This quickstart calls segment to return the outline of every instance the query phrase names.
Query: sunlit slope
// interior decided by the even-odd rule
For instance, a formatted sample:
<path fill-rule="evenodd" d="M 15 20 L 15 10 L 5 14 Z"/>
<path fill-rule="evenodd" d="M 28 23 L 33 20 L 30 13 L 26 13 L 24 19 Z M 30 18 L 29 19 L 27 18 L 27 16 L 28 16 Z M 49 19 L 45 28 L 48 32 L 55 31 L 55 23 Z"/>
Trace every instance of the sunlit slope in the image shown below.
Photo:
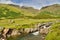
<path fill-rule="evenodd" d="M 24 16 L 24 14 L 22 14 L 18 8 L 11 6 L 4 4 L 0 4 L 0 18 L 18 18 L 22 16 Z"/>
<path fill-rule="evenodd" d="M 37 18 L 60 18 L 60 5 L 59 4 L 55 4 L 53 5 L 47 6 L 42 8 L 39 13 L 36 17 Z"/>
<path fill-rule="evenodd" d="M 31 10 L 32 11 L 25 9 L 24 9 L 20 7 L 18 8 L 19 7 L 14 7 L 18 5 L 12 6 L 14 5 L 6 4 L 0 4 L 0 18 L 26 18 L 33 17 L 37 14 L 35 12 Z"/>
<path fill-rule="evenodd" d="M 60 18 L 60 5 L 59 4 L 49 5 L 51 6 L 42 7 L 42 9 L 40 10 L 35 9 L 31 7 L 27 7 L 23 6 L 21 7 L 17 5 L 9 4 L 0 4 L 0 18 L 27 18 L 31 19 L 29 18 L 36 19 L 49 19 L 50 18 L 51 19 L 56 18 Z"/>

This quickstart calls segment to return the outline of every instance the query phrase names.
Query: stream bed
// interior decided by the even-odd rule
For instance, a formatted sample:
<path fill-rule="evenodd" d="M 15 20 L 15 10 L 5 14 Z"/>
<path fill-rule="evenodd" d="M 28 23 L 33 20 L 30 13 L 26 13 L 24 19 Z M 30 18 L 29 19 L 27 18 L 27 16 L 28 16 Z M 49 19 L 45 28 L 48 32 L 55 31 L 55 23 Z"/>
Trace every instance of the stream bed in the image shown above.
<path fill-rule="evenodd" d="M 43 40 L 41 35 L 40 34 L 36 35 L 33 35 L 32 33 L 31 34 L 20 36 L 16 37 L 12 37 L 6 39 L 8 40 Z"/>

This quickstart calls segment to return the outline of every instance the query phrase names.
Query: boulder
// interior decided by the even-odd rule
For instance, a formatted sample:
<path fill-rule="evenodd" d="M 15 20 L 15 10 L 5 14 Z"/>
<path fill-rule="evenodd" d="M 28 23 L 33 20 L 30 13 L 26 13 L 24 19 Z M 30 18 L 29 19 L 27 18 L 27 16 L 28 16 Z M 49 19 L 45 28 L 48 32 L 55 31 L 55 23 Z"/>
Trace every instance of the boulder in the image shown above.
<path fill-rule="evenodd" d="M 7 28 L 3 30 L 3 34 L 5 34 L 10 30 Z"/>
<path fill-rule="evenodd" d="M 44 29 L 40 29 L 40 33 L 43 34 L 47 34 L 49 30 L 46 28 Z"/>
<path fill-rule="evenodd" d="M 7 33 L 8 33 L 9 29 L 10 28 L 5 28 L 3 31 L 3 34 L 2 34 L 5 38 Z"/>
<path fill-rule="evenodd" d="M 29 33 L 30 32 L 30 28 L 25 28 L 24 33 Z"/>
<path fill-rule="evenodd" d="M 25 28 L 22 28 L 18 31 L 20 31 L 20 33 L 24 33 Z"/>
<path fill-rule="evenodd" d="M 19 30 L 13 29 L 11 35 L 12 36 L 20 35 L 21 33 L 20 34 Z"/>
<path fill-rule="evenodd" d="M 30 28 L 30 32 L 33 32 L 34 29 L 32 28 Z"/>
<path fill-rule="evenodd" d="M 39 30 L 36 26 L 33 30 L 34 31 Z"/>

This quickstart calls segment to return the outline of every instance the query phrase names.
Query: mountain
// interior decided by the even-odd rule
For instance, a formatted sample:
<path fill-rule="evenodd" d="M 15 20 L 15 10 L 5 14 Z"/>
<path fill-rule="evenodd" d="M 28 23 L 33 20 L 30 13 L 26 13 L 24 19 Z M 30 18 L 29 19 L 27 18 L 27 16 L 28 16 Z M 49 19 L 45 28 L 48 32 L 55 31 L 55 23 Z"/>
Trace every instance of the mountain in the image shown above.
<path fill-rule="evenodd" d="M 24 8 L 17 5 L 9 4 L 0 4 L 0 18 L 27 18 L 35 16 L 35 13 L 39 11 L 38 10 L 31 7 L 24 7 Z"/>
<path fill-rule="evenodd" d="M 60 18 L 60 5 L 58 4 L 53 4 L 55 5 L 45 6 L 47 7 L 42 7 L 40 11 L 36 17 L 37 18 Z"/>
<path fill-rule="evenodd" d="M 51 18 L 49 19 L 54 18 L 60 18 L 60 5 L 59 4 L 49 5 L 51 6 L 42 7 L 41 10 L 34 9 L 33 7 L 29 7 L 23 6 L 21 7 L 17 5 L 9 4 L 0 4 L 0 19 L 5 18 L 11 18 L 9 19 L 14 18 L 26 18 L 31 19 L 29 18 L 34 19 L 47 19 Z"/>

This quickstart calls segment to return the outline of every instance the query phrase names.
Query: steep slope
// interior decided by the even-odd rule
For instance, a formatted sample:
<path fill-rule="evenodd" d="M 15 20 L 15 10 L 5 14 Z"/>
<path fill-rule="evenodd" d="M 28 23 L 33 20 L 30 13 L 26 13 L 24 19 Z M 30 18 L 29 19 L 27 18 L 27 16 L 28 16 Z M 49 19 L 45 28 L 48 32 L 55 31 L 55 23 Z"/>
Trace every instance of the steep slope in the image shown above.
<path fill-rule="evenodd" d="M 60 5 L 58 4 L 53 4 L 55 5 L 45 6 L 47 7 L 42 7 L 42 8 L 39 13 L 36 17 L 37 18 L 44 18 L 42 19 L 47 18 L 60 18 Z"/>
<path fill-rule="evenodd" d="M 20 9 L 19 9 L 15 7 L 4 4 L 0 4 L 0 18 L 18 18 L 23 16 L 25 15 L 21 13 Z"/>
<path fill-rule="evenodd" d="M 7 4 L 0 4 L 0 18 L 30 18 L 31 16 L 31 18 L 35 16 L 37 14 L 34 12 L 38 12 L 39 11 L 32 8 L 27 7 L 29 8 L 27 9 L 23 8 L 18 6 L 19 5 Z M 31 10 L 31 11 L 30 12 L 30 10 Z M 33 11 L 32 12 L 32 10 L 33 10 Z"/>
<path fill-rule="evenodd" d="M 29 18 L 36 19 L 47 19 L 51 18 L 49 19 L 54 18 L 60 18 L 60 5 L 59 4 L 49 5 L 51 6 L 42 7 L 42 9 L 40 11 L 31 7 L 27 7 L 23 6 L 21 7 L 17 5 L 9 4 L 0 4 L 0 18 L 27 18 L 31 19 Z"/>

